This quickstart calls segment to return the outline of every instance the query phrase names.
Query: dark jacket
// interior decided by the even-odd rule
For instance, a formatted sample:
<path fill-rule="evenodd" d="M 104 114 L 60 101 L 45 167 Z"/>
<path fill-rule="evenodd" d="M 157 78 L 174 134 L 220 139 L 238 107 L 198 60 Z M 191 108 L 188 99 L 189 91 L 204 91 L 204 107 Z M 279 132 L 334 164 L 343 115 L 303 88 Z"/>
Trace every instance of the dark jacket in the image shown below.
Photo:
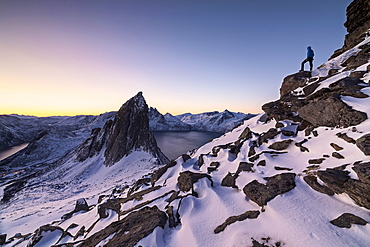
<path fill-rule="evenodd" d="M 314 56 L 314 52 L 309 45 L 307 48 L 307 58 L 313 58 Z"/>

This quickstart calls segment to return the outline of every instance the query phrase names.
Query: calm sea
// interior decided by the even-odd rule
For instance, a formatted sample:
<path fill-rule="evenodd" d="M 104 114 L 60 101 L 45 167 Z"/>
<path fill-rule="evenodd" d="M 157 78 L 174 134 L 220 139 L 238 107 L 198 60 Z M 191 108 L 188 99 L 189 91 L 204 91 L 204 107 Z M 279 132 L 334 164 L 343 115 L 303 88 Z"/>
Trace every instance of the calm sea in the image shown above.
<path fill-rule="evenodd" d="M 159 147 L 166 156 L 170 159 L 177 159 L 180 155 L 184 154 L 188 151 L 193 149 L 198 148 L 208 142 L 215 138 L 219 137 L 224 133 L 214 132 L 187 131 L 175 132 L 171 132 L 164 131 L 162 132 L 153 132 Z"/>

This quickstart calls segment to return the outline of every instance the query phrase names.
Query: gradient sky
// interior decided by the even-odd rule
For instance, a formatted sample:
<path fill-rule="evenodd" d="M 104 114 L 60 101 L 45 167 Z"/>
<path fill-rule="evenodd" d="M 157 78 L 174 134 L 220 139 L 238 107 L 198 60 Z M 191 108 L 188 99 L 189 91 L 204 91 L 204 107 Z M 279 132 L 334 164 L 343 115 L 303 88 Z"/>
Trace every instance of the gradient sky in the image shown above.
<path fill-rule="evenodd" d="M 283 77 L 299 70 L 301 61 L 306 57 L 306 46 L 311 45 L 316 54 L 314 64 L 315 68 L 328 60 L 332 52 L 343 45 L 344 35 L 345 9 L 352 0 L 267 0 L 263 1 L 249 0 L 98 0 L 0 0 L 0 114 L 21 114 L 43 116 L 58 115 L 97 114 L 116 110 L 131 97 L 141 90 L 149 106 L 155 107 L 162 113 L 181 114 L 187 112 L 195 113 L 228 110 L 238 112 L 261 113 L 261 105 L 279 97 L 279 90 Z"/>

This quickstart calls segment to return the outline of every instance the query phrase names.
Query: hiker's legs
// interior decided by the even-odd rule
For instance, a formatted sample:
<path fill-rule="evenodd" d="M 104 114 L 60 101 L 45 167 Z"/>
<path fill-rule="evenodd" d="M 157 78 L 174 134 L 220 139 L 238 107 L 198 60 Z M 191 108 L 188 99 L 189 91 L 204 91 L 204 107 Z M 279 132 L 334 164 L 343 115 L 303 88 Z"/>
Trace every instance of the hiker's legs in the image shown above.
<path fill-rule="evenodd" d="M 307 60 L 309 61 L 310 69 L 311 72 L 313 68 L 313 58 L 308 58 Z"/>
<path fill-rule="evenodd" d="M 301 71 L 304 71 L 304 64 L 308 61 L 307 58 L 306 59 L 302 61 L 301 66 Z"/>

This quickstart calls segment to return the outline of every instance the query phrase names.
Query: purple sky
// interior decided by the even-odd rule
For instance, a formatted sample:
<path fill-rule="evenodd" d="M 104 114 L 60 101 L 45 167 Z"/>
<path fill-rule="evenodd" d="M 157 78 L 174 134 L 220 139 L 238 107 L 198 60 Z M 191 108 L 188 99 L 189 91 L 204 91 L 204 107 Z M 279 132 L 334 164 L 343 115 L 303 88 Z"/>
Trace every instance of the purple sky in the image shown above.
<path fill-rule="evenodd" d="M 328 60 L 334 50 L 343 46 L 345 10 L 350 1 L 326 0 L 280 0 L 261 1 L 243 0 L 146 0 L 67 0 L 63 1 L 37 0 L 1 0 L 0 5 L 0 114 L 18 113 L 42 116 L 53 115 L 99 114 L 108 111 L 118 110 L 123 103 L 141 90 L 149 105 L 155 107 L 162 113 L 182 114 L 186 112 L 197 113 L 216 110 L 221 111 L 226 110 L 256 113 L 261 112 L 260 105 L 279 98 L 279 88 L 284 77 L 299 70 L 301 61 L 305 58 L 307 45 L 311 45 L 316 54 L 314 64 L 315 68 Z"/>

